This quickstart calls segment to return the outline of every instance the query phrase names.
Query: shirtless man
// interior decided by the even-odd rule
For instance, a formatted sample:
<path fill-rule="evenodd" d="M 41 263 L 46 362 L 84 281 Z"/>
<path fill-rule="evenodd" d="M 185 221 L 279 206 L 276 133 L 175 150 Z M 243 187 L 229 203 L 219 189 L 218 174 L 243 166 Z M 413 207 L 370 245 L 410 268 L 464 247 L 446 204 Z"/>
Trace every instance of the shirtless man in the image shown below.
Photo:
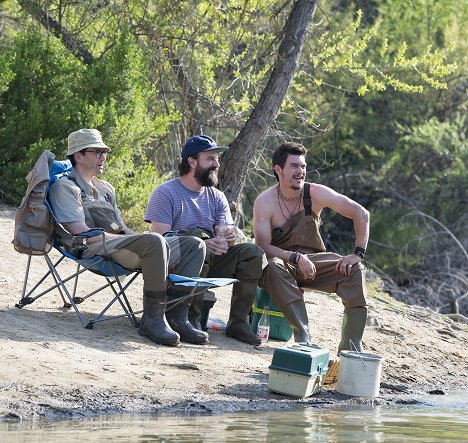
<path fill-rule="evenodd" d="M 305 182 L 306 170 L 305 156 L 307 151 L 300 143 L 285 143 L 276 149 L 272 157 L 273 170 L 279 184 L 264 191 L 255 199 L 253 228 L 256 242 L 266 253 L 269 262 L 259 285 L 268 292 L 274 304 L 280 308 L 293 330 L 295 342 L 310 342 L 308 318 L 301 286 L 336 294 L 341 298 L 344 308 L 341 340 L 338 349 L 338 353 L 342 350 L 354 350 L 354 346 L 362 352 L 362 338 L 367 316 L 366 296 L 367 292 L 364 275 L 364 269 L 361 262 L 364 257 L 369 235 L 369 212 L 356 202 L 323 185 Z M 355 233 L 355 246 L 354 253 L 343 256 L 326 251 L 319 229 L 321 222 L 320 215 L 323 208 L 329 208 L 342 215 L 353 220 Z"/>

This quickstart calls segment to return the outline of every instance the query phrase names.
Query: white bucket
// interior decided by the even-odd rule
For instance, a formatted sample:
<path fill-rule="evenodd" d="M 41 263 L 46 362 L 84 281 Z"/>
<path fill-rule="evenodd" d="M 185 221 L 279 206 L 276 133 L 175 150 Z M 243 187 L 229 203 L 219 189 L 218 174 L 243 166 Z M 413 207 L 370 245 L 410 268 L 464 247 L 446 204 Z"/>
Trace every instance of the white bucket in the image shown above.
<path fill-rule="evenodd" d="M 383 357 L 375 354 L 362 353 L 351 351 L 340 351 L 340 362 L 337 385 L 337 391 L 342 394 L 363 397 L 377 397 L 379 394 L 381 371 Z"/>

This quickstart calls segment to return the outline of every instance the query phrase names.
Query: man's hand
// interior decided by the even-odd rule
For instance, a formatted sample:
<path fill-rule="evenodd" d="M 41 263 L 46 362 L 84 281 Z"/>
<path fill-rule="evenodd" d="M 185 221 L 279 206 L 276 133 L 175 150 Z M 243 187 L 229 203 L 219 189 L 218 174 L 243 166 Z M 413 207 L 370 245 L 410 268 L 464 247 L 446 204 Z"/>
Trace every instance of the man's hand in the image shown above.
<path fill-rule="evenodd" d="M 350 275 L 352 271 L 352 267 L 356 264 L 361 263 L 361 259 L 358 255 L 352 254 L 351 255 L 345 256 L 340 259 L 335 267 L 336 271 L 338 271 L 344 275 Z"/>
<path fill-rule="evenodd" d="M 316 268 L 314 264 L 308 259 L 307 255 L 303 254 L 300 254 L 300 257 L 297 266 L 304 279 L 315 279 L 316 275 Z"/>
<path fill-rule="evenodd" d="M 225 228 L 224 233 L 224 237 L 227 241 L 229 246 L 230 246 L 234 245 L 237 238 L 237 236 L 233 226 L 231 225 L 229 225 Z"/>
<path fill-rule="evenodd" d="M 220 226 L 215 226 L 216 236 L 218 238 L 225 239 L 228 244 L 228 248 L 229 247 L 234 245 L 237 238 L 233 225 L 226 225 L 228 226 L 224 227 L 223 232 L 220 232 Z M 207 245 L 208 247 L 208 242 Z"/>
<path fill-rule="evenodd" d="M 221 255 L 227 252 L 228 248 L 228 243 L 226 239 L 221 237 L 216 237 L 214 238 L 205 240 L 206 245 L 209 250 L 215 255 Z"/>

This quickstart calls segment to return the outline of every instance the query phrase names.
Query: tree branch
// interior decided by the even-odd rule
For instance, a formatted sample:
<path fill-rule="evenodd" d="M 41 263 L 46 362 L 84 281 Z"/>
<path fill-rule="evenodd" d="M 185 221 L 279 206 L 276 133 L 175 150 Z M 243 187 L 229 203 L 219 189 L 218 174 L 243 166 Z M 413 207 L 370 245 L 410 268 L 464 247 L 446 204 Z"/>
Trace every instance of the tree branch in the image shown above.
<path fill-rule="evenodd" d="M 75 38 L 70 31 L 65 28 L 38 5 L 34 1 L 28 0 L 19 0 L 19 3 L 27 13 L 44 26 L 47 30 L 51 30 L 54 35 L 61 40 L 66 47 L 78 58 L 82 60 L 85 64 L 89 64 L 95 59 L 86 48 L 81 41 Z"/>

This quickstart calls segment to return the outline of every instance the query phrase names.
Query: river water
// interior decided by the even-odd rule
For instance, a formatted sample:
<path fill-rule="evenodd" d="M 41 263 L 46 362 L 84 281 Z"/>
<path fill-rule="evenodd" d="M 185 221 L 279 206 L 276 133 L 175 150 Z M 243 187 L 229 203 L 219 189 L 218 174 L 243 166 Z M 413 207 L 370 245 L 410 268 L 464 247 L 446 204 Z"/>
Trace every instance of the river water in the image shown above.
<path fill-rule="evenodd" d="M 347 442 L 468 442 L 468 392 L 455 392 L 444 396 L 418 397 L 419 404 L 386 406 L 333 406 L 322 408 L 308 408 L 294 411 L 230 414 L 218 416 L 193 416 L 189 417 L 157 416 L 148 414 L 130 415 L 110 415 L 78 420 L 29 420 L 0 422 L 0 442 L 26 442 L 30 443 L 79 442 L 235 442 Z"/>

